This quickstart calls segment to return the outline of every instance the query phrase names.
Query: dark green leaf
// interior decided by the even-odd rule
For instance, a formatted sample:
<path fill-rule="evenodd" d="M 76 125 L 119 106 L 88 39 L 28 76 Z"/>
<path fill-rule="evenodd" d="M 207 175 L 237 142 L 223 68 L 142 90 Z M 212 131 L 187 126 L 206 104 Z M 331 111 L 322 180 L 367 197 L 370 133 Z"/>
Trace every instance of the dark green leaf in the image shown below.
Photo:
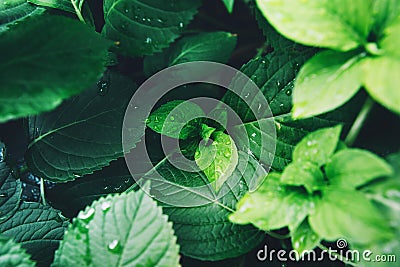
<path fill-rule="evenodd" d="M 360 62 L 365 55 L 364 53 L 354 52 L 343 53 L 329 50 L 319 53 L 308 61 L 301 69 L 297 77 L 295 84 L 293 98 L 293 118 L 305 118 L 321 114 L 335 109 L 344 104 L 356 94 L 362 83 L 362 70 Z"/>
<path fill-rule="evenodd" d="M 105 0 L 104 5 L 105 26 L 102 33 L 110 39 L 120 43 L 118 52 L 126 55 L 135 56 L 150 55 L 161 50 L 166 47 L 178 37 L 197 12 L 200 2 L 197 0 L 190 1 L 184 0 L 177 0 L 172 2 L 168 0 L 161 0 L 157 1 L 147 0 Z"/>
<path fill-rule="evenodd" d="M 281 170 L 291 161 L 293 148 L 306 134 L 320 128 L 333 126 L 342 123 L 349 127 L 358 111 L 364 96 L 360 94 L 349 103 L 337 110 L 320 116 L 307 119 L 294 121 L 289 113 L 292 107 L 292 92 L 294 80 L 297 72 L 302 64 L 314 53 L 313 49 L 298 51 L 294 50 L 290 51 L 273 52 L 265 57 L 253 59 L 240 70 L 253 80 L 260 89 L 268 102 L 271 110 L 275 118 L 271 119 L 266 118 L 256 121 L 243 100 L 248 93 L 247 88 L 249 83 L 239 80 L 234 80 L 230 87 L 241 88 L 240 95 L 242 100 L 235 94 L 231 92 L 227 92 L 222 101 L 229 105 L 240 117 L 245 124 L 234 127 L 230 132 L 239 150 L 250 151 L 266 165 L 271 165 L 272 159 L 272 169 Z M 251 101 L 253 109 L 258 110 L 259 103 L 249 95 L 247 99 Z M 261 106 L 259 115 L 263 118 L 268 116 L 266 109 Z M 261 129 L 269 129 L 269 132 L 261 131 Z M 260 158 L 262 154 L 271 156 Z M 273 134 L 276 128 L 276 140 Z"/>
<path fill-rule="evenodd" d="M 325 189 L 322 193 L 322 198 L 316 200 L 315 211 L 309 215 L 309 221 L 312 228 L 321 238 L 332 241 L 343 238 L 354 244 L 366 244 L 389 239 L 394 236 L 387 222 L 372 203 L 362 193 L 344 188 L 331 186 Z"/>
<path fill-rule="evenodd" d="M 176 243 L 176 238 L 172 229 L 172 224 L 167 221 L 167 216 L 163 215 L 161 208 L 156 206 L 155 202 L 141 190 L 137 192 L 133 192 L 112 196 L 108 196 L 97 201 L 80 213 L 68 230 L 56 254 L 54 266 L 172 266 L 179 266 L 179 247 Z"/>
<path fill-rule="evenodd" d="M 45 206 L 38 203 L 23 203 L 12 217 L 6 221 L 0 224 L 0 234 L 7 237 L 12 238 L 17 242 L 20 243 L 22 248 L 26 249 L 27 253 L 32 254 L 32 260 L 38 261 L 38 266 L 49 266 L 53 260 L 54 252 L 57 249 L 59 242 L 63 237 L 64 231 L 68 225 L 68 222 L 63 219 L 59 214 L 58 211 L 48 206 Z"/>
<path fill-rule="evenodd" d="M 331 184 L 337 185 L 341 187 L 355 188 L 363 185 L 377 178 L 391 175 L 393 171 L 389 164 L 377 156 L 365 150 L 355 149 L 345 149 L 338 152 L 332 157 L 330 162 L 325 166 L 325 170 Z"/>
<path fill-rule="evenodd" d="M 197 150 L 195 154 L 195 160 L 197 165 L 204 173 L 208 179 L 215 191 L 218 192 L 227 179 L 231 176 L 235 169 L 238 163 L 238 154 L 236 146 L 234 142 L 230 136 L 222 132 L 217 132 L 212 135 L 212 140 L 213 140 L 211 144 L 200 143 Z"/>
<path fill-rule="evenodd" d="M 146 122 L 147 126 L 156 132 L 173 138 L 180 139 L 186 139 L 198 135 L 199 137 L 201 132 L 199 129 L 201 122 L 201 117 L 205 117 L 205 114 L 201 107 L 191 101 L 175 100 L 176 101 L 171 101 L 165 104 L 153 112 L 149 117 Z"/>
<path fill-rule="evenodd" d="M 76 216 L 80 210 L 82 210 L 87 206 L 91 205 L 93 201 L 110 194 L 123 192 L 134 184 L 134 180 L 126 167 L 124 158 L 120 158 L 101 170 L 89 175 L 86 175 L 81 178 L 65 183 L 58 183 L 52 188 L 46 191 L 46 197 L 52 206 L 62 211 L 64 215 L 71 218 Z"/>
<path fill-rule="evenodd" d="M 0 1 L 0 33 L 8 29 L 11 25 L 16 23 L 16 22 L 32 16 L 38 15 L 44 13 L 45 9 L 37 7 L 29 3 L 25 0 L 14 0 L 10 1 Z"/>
<path fill-rule="evenodd" d="M 257 4 L 263 14 L 278 31 L 285 36 L 297 42 L 307 45 L 330 48 L 342 51 L 348 51 L 366 42 L 371 27 L 372 19 L 372 8 L 370 0 L 355 0 L 345 4 L 342 0 L 329 0 L 313 1 L 291 0 L 256 0 Z"/>
<path fill-rule="evenodd" d="M 296 188 L 290 188 L 280 184 L 280 175 L 276 173 L 270 173 L 264 181 L 264 183 L 255 191 L 247 194 L 237 203 L 236 210 L 229 218 L 232 222 L 240 224 L 246 224 L 251 223 L 261 229 L 269 231 L 282 228 L 288 226 L 292 229 L 295 229 L 306 217 L 312 209 L 313 203 L 313 199 L 303 190 Z"/>
<path fill-rule="evenodd" d="M 30 144 L 25 158 L 30 169 L 35 175 L 54 181 L 59 181 L 63 182 L 73 180 L 108 165 L 112 161 L 123 155 L 122 142 L 121 138 L 122 124 L 128 102 L 135 90 L 135 85 L 128 79 L 114 72 L 107 72 L 99 83 L 79 95 L 65 102 L 52 112 L 29 118 L 28 125 Z M 129 143 L 133 148 L 144 133 L 144 121 L 139 120 L 139 115 L 138 119 L 128 126 L 132 128 L 131 134 L 128 138 Z M 134 111 L 140 113 L 140 108 Z"/>
<path fill-rule="evenodd" d="M 306 161 L 314 163 L 315 165 L 319 167 L 326 164 L 334 153 L 336 149 L 340 136 L 343 127 L 339 125 L 331 128 L 326 128 L 320 129 L 309 134 L 305 137 L 298 143 L 294 149 L 293 154 L 293 160 L 298 162 L 302 162 Z"/>
<path fill-rule="evenodd" d="M 310 194 L 316 190 L 321 189 L 324 185 L 324 175 L 318 166 L 308 161 L 301 162 L 293 162 L 288 165 L 284 170 L 281 176 L 281 182 L 282 184 L 298 186 L 304 186 Z"/>
<path fill-rule="evenodd" d="M 0 98 L 0 122 L 24 116 L 36 114 L 52 109 L 61 103 L 63 99 L 79 93 L 95 82 L 104 71 L 104 61 L 110 43 L 82 23 L 68 18 L 57 16 L 37 16 L 25 20 L 0 35 L 0 87 L 2 91 Z"/>
<path fill-rule="evenodd" d="M 168 67 L 186 62 L 201 61 L 211 61 L 225 63 L 229 60 L 231 54 L 236 44 L 236 36 L 226 32 L 208 32 L 184 37 L 173 44 L 167 49 L 162 52 L 151 56 L 145 57 L 144 64 L 144 71 L 147 77 L 148 77 L 161 70 Z"/>
<path fill-rule="evenodd" d="M 34 267 L 35 263 L 34 262 L 30 260 L 30 255 L 27 254 L 24 249 L 21 248 L 19 244 L 16 243 L 10 239 L 2 237 L 0 237 L 0 266 L 15 267 Z"/>
<path fill-rule="evenodd" d="M 22 191 L 20 181 L 15 179 L 12 175 L 10 169 L 7 167 L 5 162 L 0 162 L 0 223 L 4 222 L 12 216 L 18 208 L 20 203 L 20 199 Z"/>
<path fill-rule="evenodd" d="M 256 179 L 260 177 L 265 177 L 266 173 L 253 157 L 243 153 L 239 153 L 239 162 L 237 168 L 224 184 L 217 195 L 210 186 L 202 190 L 196 190 L 196 187 L 207 185 L 208 181 L 202 172 L 192 172 L 179 170 L 165 160 L 158 164 L 154 170 L 143 177 L 152 181 L 152 188 L 151 193 L 158 199 L 164 199 L 177 204 L 174 206 L 164 205 L 163 210 L 174 224 L 174 228 L 181 248 L 181 253 L 192 258 L 215 261 L 238 256 L 248 252 L 263 240 L 264 234 L 250 225 L 246 226 L 234 225 L 227 218 L 237 202 L 248 189 L 252 179 Z M 159 172 L 163 179 L 158 178 L 154 171 Z M 192 204 L 198 207 L 186 207 Z"/>

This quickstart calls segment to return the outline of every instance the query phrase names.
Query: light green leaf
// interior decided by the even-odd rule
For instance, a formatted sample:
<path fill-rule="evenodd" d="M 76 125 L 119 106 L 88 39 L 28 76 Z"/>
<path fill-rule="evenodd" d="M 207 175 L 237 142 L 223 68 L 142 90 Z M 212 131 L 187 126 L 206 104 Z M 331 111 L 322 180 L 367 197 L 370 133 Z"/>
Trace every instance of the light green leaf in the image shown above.
<path fill-rule="evenodd" d="M 44 13 L 45 9 L 37 7 L 29 3 L 25 0 L 14 0 L 10 1 L 0 1 L 0 33 L 8 29 L 11 25 L 15 23 L 31 16 L 35 16 Z"/>
<path fill-rule="evenodd" d="M 144 71 L 147 77 L 148 77 L 165 68 L 182 63 L 197 61 L 209 61 L 225 63 L 229 60 L 230 56 L 236 45 L 237 36 L 227 32 L 208 32 L 206 33 L 201 33 L 184 37 L 173 44 L 167 49 L 154 55 L 145 57 L 144 64 Z"/>
<path fill-rule="evenodd" d="M 179 266 L 179 247 L 176 243 L 176 239 L 172 227 L 172 223 L 168 222 L 168 218 L 150 197 L 141 191 L 126 193 L 120 195 L 108 196 L 97 201 L 80 213 L 69 228 L 56 254 L 56 258 L 53 266 L 172 266 Z"/>
<path fill-rule="evenodd" d="M 312 250 L 320 243 L 321 239 L 311 228 L 307 219 L 305 219 L 298 227 L 294 229 L 290 229 L 291 235 L 291 241 L 293 249 L 295 250 L 299 253 L 300 257 L 308 253 Z"/>
<path fill-rule="evenodd" d="M 240 256 L 250 251 L 260 243 L 265 237 L 264 233 L 249 225 L 244 226 L 231 224 L 228 217 L 238 200 L 247 192 L 252 180 L 261 177 L 265 177 L 266 172 L 253 157 L 243 152 L 239 152 L 239 164 L 230 178 L 225 182 L 217 195 L 211 186 L 207 186 L 209 182 L 202 172 L 196 172 L 184 171 L 175 167 L 166 160 L 161 161 L 155 168 L 142 178 L 151 180 L 151 194 L 158 199 L 166 199 L 170 202 L 176 203 L 176 205 L 165 205 L 162 210 L 167 214 L 174 225 L 175 232 L 178 238 L 182 254 L 195 259 L 216 261 Z M 202 186 L 206 186 L 204 190 L 195 190 Z M 186 205 L 196 204 L 196 207 L 186 207 Z M 163 179 L 157 177 L 157 171 Z"/>
<path fill-rule="evenodd" d="M 387 56 L 383 56 L 370 58 L 366 59 L 363 65 L 364 73 L 364 84 L 368 92 L 372 98 L 390 110 L 399 114 L 400 114 L 400 90 L 397 90 L 398 85 L 400 82 L 400 76 L 398 75 L 400 68 L 400 57 L 394 57 L 389 55 Z"/>
<path fill-rule="evenodd" d="M 30 260 L 30 255 L 27 254 L 24 249 L 21 248 L 20 245 L 9 239 L 1 236 L 0 239 L 0 266 L 15 267 L 34 267 L 35 263 L 34 262 Z"/>
<path fill-rule="evenodd" d="M 204 141 L 205 139 L 205 141 L 211 138 L 211 136 L 216 130 L 215 128 L 208 126 L 205 124 L 201 124 L 201 134 L 200 134 Z"/>
<path fill-rule="evenodd" d="M 284 170 L 281 176 L 281 183 L 288 185 L 301 186 L 303 185 L 310 194 L 316 190 L 320 189 L 325 185 L 324 179 L 324 175 L 318 166 L 312 163 L 307 161 L 303 162 L 296 161 L 289 164 Z"/>
<path fill-rule="evenodd" d="M 324 47 L 342 51 L 349 51 L 366 42 L 370 30 L 372 14 L 371 1 L 367 0 L 356 0 L 344 3 L 342 0 L 324 0 L 314 1 L 292 0 L 256 0 L 257 4 L 262 13 L 279 32 L 288 38 L 305 45 Z"/>
<path fill-rule="evenodd" d="M 197 0 L 190 1 L 184 0 L 177 0 L 172 2 L 168 0 L 161 0 L 157 1 L 147 0 L 104 0 L 104 10 L 105 24 L 102 33 L 110 39 L 120 43 L 119 48 L 117 52 L 127 55 L 134 56 L 150 55 L 161 50 L 166 47 L 178 37 L 197 12 L 200 2 Z"/>
<path fill-rule="evenodd" d="M 54 111 L 29 118 L 28 123 L 29 141 L 29 148 L 25 156 L 26 161 L 31 171 L 37 176 L 57 182 L 63 182 L 73 180 L 108 165 L 112 161 L 123 155 L 121 131 L 123 120 L 128 102 L 136 89 L 135 85 L 129 79 L 114 72 L 106 72 L 102 79 L 95 85 L 81 94 L 65 102 Z M 127 140 L 132 149 L 144 134 L 144 116 L 139 108 L 135 110 L 137 119 L 127 126 L 132 130 Z"/>
<path fill-rule="evenodd" d="M 377 178 L 391 175 L 393 171 L 389 164 L 382 159 L 370 152 L 365 150 L 355 149 L 345 149 L 336 153 L 326 165 L 325 168 L 326 174 L 329 179 L 330 184 L 337 185 L 341 187 L 356 188 L 365 184 Z"/>
<path fill-rule="evenodd" d="M 222 1 L 224 4 L 229 13 L 232 13 L 233 11 L 234 4 L 235 0 L 222 0 Z"/>
<path fill-rule="evenodd" d="M 298 143 L 294 149 L 293 154 L 293 160 L 299 162 L 303 162 L 308 161 L 313 163 L 319 167 L 326 164 L 335 151 L 340 137 L 340 134 L 343 126 L 339 125 L 334 127 L 320 129 L 316 131 L 309 134 Z"/>
<path fill-rule="evenodd" d="M 280 184 L 280 175 L 276 173 L 270 173 L 259 188 L 255 191 L 247 194 L 238 202 L 235 212 L 229 216 L 230 221 L 240 224 L 246 224 L 251 223 L 261 230 L 273 230 L 282 228 L 288 226 L 292 229 L 295 229 L 306 217 L 312 210 L 313 200 L 308 194 L 299 188 L 290 188 Z"/>
<path fill-rule="evenodd" d="M 2 91 L 0 98 L 0 122 L 50 110 L 57 106 L 65 99 L 79 93 L 94 83 L 104 71 L 104 62 L 110 42 L 105 40 L 99 35 L 80 22 L 60 16 L 37 16 L 25 20 L 0 35 L 0 87 Z"/>
<path fill-rule="evenodd" d="M 309 222 L 313 230 L 322 238 L 326 240 L 333 241 L 340 238 L 344 238 L 351 243 L 360 244 L 365 244 L 385 240 L 394 236 L 387 222 L 372 203 L 361 193 L 357 191 L 339 187 L 332 186 L 325 189 L 322 193 L 322 198 L 316 200 L 315 211 L 309 215 Z"/>
<path fill-rule="evenodd" d="M 293 118 L 305 118 L 321 114 L 335 109 L 344 104 L 356 94 L 362 83 L 362 70 L 360 61 L 364 55 L 354 52 L 343 53 L 334 51 L 322 51 L 312 58 L 303 66 L 298 75 L 295 84 L 293 98 Z"/>
<path fill-rule="evenodd" d="M 202 122 L 201 118 L 206 116 L 201 107 L 191 101 L 175 100 L 163 105 L 152 113 L 151 114 L 146 121 L 147 126 L 156 132 L 177 139 L 186 139 L 197 135 L 200 136 L 201 131 L 199 128 Z"/>
<path fill-rule="evenodd" d="M 197 150 L 195 154 L 195 159 L 196 163 L 206 176 L 214 189 L 218 192 L 227 179 L 231 176 L 235 169 L 238 163 L 238 154 L 236 146 L 234 142 L 230 136 L 222 132 L 215 132 L 211 137 L 212 141 L 213 140 L 211 144 L 204 143 L 200 143 Z"/>
<path fill-rule="evenodd" d="M 60 215 L 58 211 L 50 207 L 37 203 L 31 203 L 27 202 L 21 204 L 19 208 L 11 218 L 0 224 L 0 234 L 6 237 L 12 238 L 16 242 L 20 243 L 22 248 L 26 249 L 27 253 L 32 254 L 32 260 L 38 261 L 38 266 L 49 266 L 53 259 L 54 253 L 63 237 L 64 232 L 69 223 Z"/>
<path fill-rule="evenodd" d="M 40 6 L 41 6 L 53 8 L 60 9 L 68 12 L 75 13 L 75 10 L 73 5 L 71 1 L 75 1 L 74 2 L 79 11 L 82 11 L 82 7 L 85 0 L 29 0 L 27 1 Z"/>
<path fill-rule="evenodd" d="M 374 26 L 372 30 L 376 35 L 378 40 L 380 40 L 383 34 L 384 30 L 388 27 L 394 22 L 395 22 L 398 17 L 400 10 L 400 2 L 396 0 L 373 0 L 373 6 Z"/>
<path fill-rule="evenodd" d="M 21 184 L 19 180 L 17 180 L 12 176 L 11 171 L 7 166 L 5 162 L 0 162 L 0 223 L 4 222 L 12 216 L 18 208 L 20 203 L 22 191 Z"/>

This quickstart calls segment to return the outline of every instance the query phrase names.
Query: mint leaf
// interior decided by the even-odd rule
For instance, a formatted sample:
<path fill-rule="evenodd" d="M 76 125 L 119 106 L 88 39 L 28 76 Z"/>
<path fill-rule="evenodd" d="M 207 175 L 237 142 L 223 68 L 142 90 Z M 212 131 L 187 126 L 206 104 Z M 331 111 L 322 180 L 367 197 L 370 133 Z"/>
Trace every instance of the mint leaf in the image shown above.
<path fill-rule="evenodd" d="M 236 146 L 234 142 L 230 136 L 222 132 L 217 132 L 213 134 L 211 139 L 213 140 L 211 144 L 200 143 L 197 150 L 195 154 L 195 160 L 200 169 L 204 172 L 208 179 L 214 189 L 218 192 L 227 179 L 231 176 L 236 167 L 238 163 L 238 154 Z"/>
<path fill-rule="evenodd" d="M 273 230 L 282 228 L 288 226 L 294 230 L 300 224 L 312 210 L 313 200 L 309 195 L 299 188 L 294 188 L 286 187 L 280 183 L 280 175 L 276 173 L 270 173 L 259 188 L 255 191 L 247 194 L 239 200 L 234 213 L 229 216 L 230 221 L 240 224 L 246 224 L 251 223 L 261 230 Z"/>
<path fill-rule="evenodd" d="M 0 239 L 0 265 L 3 266 L 10 266 L 10 267 L 14 266 L 23 267 L 34 267 L 35 263 L 34 262 L 30 260 L 30 255 L 27 254 L 24 249 L 21 248 L 20 245 L 9 239 L 1 236 Z"/>
<path fill-rule="evenodd" d="M 305 118 L 321 114 L 332 110 L 344 104 L 355 95 L 360 88 L 362 81 L 362 70 L 360 62 L 364 55 L 357 52 L 352 52 L 344 53 L 333 51 L 324 51 L 319 53 L 308 61 L 304 65 L 297 76 L 294 89 L 293 100 L 293 118 Z"/>
<path fill-rule="evenodd" d="M 184 171 L 175 167 L 165 159 L 158 163 L 155 168 L 146 174 L 142 179 L 151 181 L 151 194 L 158 199 L 166 200 L 174 205 L 165 205 L 162 210 L 167 214 L 174 225 L 175 232 L 178 238 L 182 254 L 195 259 L 216 261 L 240 256 L 250 251 L 264 239 L 264 233 L 249 225 L 242 226 L 233 224 L 229 221 L 228 217 L 237 202 L 248 190 L 252 178 L 265 177 L 266 172 L 253 157 L 243 152 L 239 152 L 239 160 L 237 168 L 224 184 L 217 195 L 211 186 L 207 186 L 209 181 L 202 172 L 196 172 Z M 196 204 L 196 207 L 185 207 L 189 204 Z M 205 186 L 204 190 L 195 190 L 201 186 Z M 158 178 L 160 174 L 163 178 Z"/>
<path fill-rule="evenodd" d="M 201 125 L 201 117 L 205 117 L 205 114 L 201 107 L 191 101 L 175 100 L 176 101 L 171 101 L 163 105 L 152 113 L 151 114 L 146 121 L 147 126 L 156 132 L 177 139 L 186 139 L 200 134 L 199 126 Z"/>
<path fill-rule="evenodd" d="M 389 164 L 382 159 L 372 153 L 365 150 L 355 149 L 345 149 L 336 153 L 326 165 L 325 170 L 330 183 L 341 187 L 356 188 L 365 184 L 377 178 L 391 175 L 393 171 Z"/>
<path fill-rule="evenodd" d="M 182 63 L 197 61 L 209 61 L 225 63 L 229 60 L 230 56 L 236 45 L 237 37 L 231 33 L 223 32 L 207 32 L 183 37 L 173 44 L 167 49 L 154 55 L 145 57 L 144 64 L 144 71 L 147 77 L 148 77 L 165 68 Z"/>
<path fill-rule="evenodd" d="M 343 127 L 339 125 L 334 127 L 321 129 L 318 130 L 309 134 L 298 143 L 294 149 L 293 154 L 293 160 L 299 162 L 305 162 L 309 161 L 320 167 L 320 166 L 325 165 L 333 154 L 336 149 L 340 136 Z"/>
<path fill-rule="evenodd" d="M 4 32 L 0 36 L 0 87 L 4 88 L 0 97 L 0 122 L 38 113 L 52 109 L 59 105 L 63 100 L 79 93 L 94 83 L 104 71 L 103 63 L 110 43 L 82 23 L 74 20 L 59 16 L 41 16 L 27 19 Z"/>
<path fill-rule="evenodd" d="M 304 162 L 293 162 L 288 165 L 284 170 L 281 176 L 281 183 L 288 185 L 301 186 L 303 185 L 310 194 L 316 190 L 320 189 L 325 185 L 324 179 L 324 175 L 318 166 L 312 163 L 306 161 Z"/>
<path fill-rule="evenodd" d="M 302 44 L 306 45 L 330 48 L 341 51 L 348 51 L 366 42 L 370 30 L 372 14 L 371 1 L 359 0 L 352 1 L 344 5 L 342 0 L 303 1 L 299 0 L 256 0 L 257 4 L 263 14 L 278 31 L 286 37 Z"/>
<path fill-rule="evenodd" d="M 232 13 L 234 5 L 235 0 L 222 0 L 222 1 L 224 4 L 226 8 L 229 13 Z"/>
<path fill-rule="evenodd" d="M 308 221 L 306 218 L 298 227 L 294 229 L 290 229 L 291 235 L 291 241 L 293 249 L 297 251 L 298 252 L 300 256 L 304 256 L 304 254 L 312 250 L 320 243 L 321 239 L 313 230 L 310 226 Z"/>
<path fill-rule="evenodd" d="M 126 108 L 129 100 L 137 87 L 129 79 L 114 72 L 106 72 L 99 82 L 81 94 L 65 102 L 52 112 L 29 118 L 28 122 L 29 146 L 25 158 L 30 170 L 36 175 L 57 182 L 70 181 L 102 168 L 123 155 L 121 131 Z M 129 143 L 133 148 L 144 133 L 144 119 L 140 107 L 134 111 L 137 112 L 137 119 L 127 127 L 136 129 L 129 137 Z"/>
<path fill-rule="evenodd" d="M 19 21 L 29 17 L 38 15 L 43 13 L 46 10 L 36 6 L 29 3 L 25 0 L 15 0 L 11 1 L 0 1 L 0 33 L 7 30 L 11 25 Z"/>
<path fill-rule="evenodd" d="M 65 239 L 61 242 L 60 247 L 57 251 L 54 266 L 161 266 L 179 266 L 179 247 L 176 243 L 176 238 L 172 229 L 172 225 L 153 200 L 142 191 L 138 191 L 102 198 L 80 213 L 70 226 L 65 235 Z"/>
<path fill-rule="evenodd" d="M 5 162 L 0 162 L 0 223 L 4 222 L 12 216 L 18 208 L 20 203 L 22 191 L 21 184 L 19 180 L 17 180 L 12 176 L 11 171 L 7 166 Z"/>
<path fill-rule="evenodd" d="M 197 0 L 192 1 L 180 0 L 172 2 L 164 0 L 163 1 L 135 0 L 106 0 L 104 3 L 104 14 L 105 24 L 102 33 L 110 39 L 120 43 L 119 48 L 117 52 L 126 55 L 135 56 L 150 55 L 160 51 L 165 48 L 178 37 L 197 12 L 200 2 Z"/>
<path fill-rule="evenodd" d="M 27 253 L 32 254 L 32 260 L 38 261 L 38 266 L 49 266 L 53 260 L 54 252 L 57 249 L 59 242 L 63 237 L 64 231 L 69 223 L 61 216 L 58 211 L 48 206 L 37 203 L 31 203 L 27 202 L 21 204 L 19 208 L 11 218 L 0 224 L 0 235 L 11 238 L 16 242 L 20 243 L 22 248 L 26 249 Z"/>
<path fill-rule="evenodd" d="M 360 244 L 371 243 L 384 240 L 391 238 L 393 234 L 386 221 L 368 199 L 362 193 L 344 188 L 332 186 L 325 189 L 322 193 L 322 198 L 316 200 L 315 211 L 309 215 L 309 221 L 312 228 L 322 239 L 333 241 L 343 237 L 351 243 Z"/>

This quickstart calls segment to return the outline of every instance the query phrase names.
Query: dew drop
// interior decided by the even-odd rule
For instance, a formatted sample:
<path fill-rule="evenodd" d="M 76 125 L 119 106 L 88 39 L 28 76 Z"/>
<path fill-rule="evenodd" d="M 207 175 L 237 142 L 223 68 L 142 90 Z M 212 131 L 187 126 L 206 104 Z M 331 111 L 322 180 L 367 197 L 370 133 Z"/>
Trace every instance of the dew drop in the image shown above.
<path fill-rule="evenodd" d="M 179 24 L 179 28 L 183 28 L 184 26 L 183 22 L 180 22 Z"/>
<path fill-rule="evenodd" d="M 277 81 L 276 84 L 278 88 L 281 86 L 281 82 L 279 81 Z"/>
<path fill-rule="evenodd" d="M 111 206 L 111 203 L 107 201 L 103 202 L 101 205 L 101 209 L 105 212 L 109 210 Z"/>
<path fill-rule="evenodd" d="M 7 198 L 8 196 L 8 194 L 6 193 L 2 193 L 1 195 L 0 193 L 0 198 Z"/>
<path fill-rule="evenodd" d="M 125 13 L 129 13 L 129 9 L 125 9 Z"/>
<path fill-rule="evenodd" d="M 226 149 L 224 153 L 224 155 L 226 158 L 230 158 L 231 156 L 231 151 L 228 149 Z"/>
<path fill-rule="evenodd" d="M 104 190 L 108 190 L 110 188 L 108 186 L 104 186 Z"/>
<path fill-rule="evenodd" d="M 0 150 L 0 162 L 3 162 L 5 159 L 6 150 L 5 147 L 1 147 Z"/>
<path fill-rule="evenodd" d="M 152 39 L 149 37 L 147 37 L 145 41 L 146 44 L 148 44 L 152 43 Z"/>
<path fill-rule="evenodd" d="M 257 134 L 255 132 L 251 134 L 251 137 L 255 138 Z"/>
<path fill-rule="evenodd" d="M 80 213 L 79 212 L 78 218 L 84 221 L 85 222 L 89 222 L 93 217 L 95 213 L 95 209 L 93 208 L 89 208 L 89 209 Z"/>
<path fill-rule="evenodd" d="M 109 85 L 107 81 L 102 80 L 102 81 L 97 82 L 98 94 L 102 96 L 106 95 L 108 91 L 109 87 Z"/>
<path fill-rule="evenodd" d="M 173 121 L 176 119 L 172 116 L 170 116 L 170 120 Z"/>
<path fill-rule="evenodd" d="M 279 122 L 275 122 L 275 123 L 277 130 L 280 130 L 282 126 L 281 125 Z"/>
<path fill-rule="evenodd" d="M 79 178 L 83 177 L 82 176 L 78 174 L 74 173 L 73 172 L 74 177 Z"/>
<path fill-rule="evenodd" d="M 316 145 L 317 141 L 316 143 L 316 140 L 311 140 L 307 141 L 307 146 L 312 146 Z"/>
<path fill-rule="evenodd" d="M 163 20 L 158 18 L 157 21 L 157 22 L 162 23 L 163 23 Z"/>
<path fill-rule="evenodd" d="M 115 239 L 116 240 L 111 241 L 108 245 L 108 249 L 112 252 L 119 253 L 121 250 L 121 246 L 119 241 Z"/>
<path fill-rule="evenodd" d="M 247 92 L 244 96 L 244 98 L 248 98 L 250 95 L 249 91 L 248 94 Z"/>
<path fill-rule="evenodd" d="M 287 96 L 290 96 L 292 94 L 292 90 L 291 89 L 287 89 L 289 90 L 285 90 L 287 91 L 285 92 Z"/>

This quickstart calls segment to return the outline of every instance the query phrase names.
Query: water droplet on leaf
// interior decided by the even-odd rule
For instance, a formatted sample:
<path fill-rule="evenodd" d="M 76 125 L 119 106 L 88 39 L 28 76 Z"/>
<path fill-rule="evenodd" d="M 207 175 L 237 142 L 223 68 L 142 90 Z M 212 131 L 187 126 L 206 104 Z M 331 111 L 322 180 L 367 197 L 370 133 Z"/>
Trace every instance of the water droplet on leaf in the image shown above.
<path fill-rule="evenodd" d="M 287 89 L 289 90 L 285 90 L 287 91 L 285 92 L 287 96 L 290 96 L 292 94 L 292 90 L 291 89 Z"/>
<path fill-rule="evenodd" d="M 98 94 L 102 96 L 106 95 L 108 91 L 109 87 L 109 85 L 107 81 L 102 80 L 97 83 L 98 90 Z"/>
<path fill-rule="evenodd" d="M 89 209 L 80 213 L 79 212 L 78 218 L 84 221 L 85 222 L 89 222 L 93 217 L 95 213 L 95 209 L 93 208 L 89 208 Z"/>
<path fill-rule="evenodd" d="M 103 202 L 101 205 L 101 209 L 105 212 L 109 210 L 111 206 L 111 203 L 107 201 Z"/>
<path fill-rule="evenodd" d="M 116 253 L 120 253 L 122 248 L 119 241 L 118 240 L 115 240 L 111 241 L 108 245 L 108 249 L 112 252 Z"/>

